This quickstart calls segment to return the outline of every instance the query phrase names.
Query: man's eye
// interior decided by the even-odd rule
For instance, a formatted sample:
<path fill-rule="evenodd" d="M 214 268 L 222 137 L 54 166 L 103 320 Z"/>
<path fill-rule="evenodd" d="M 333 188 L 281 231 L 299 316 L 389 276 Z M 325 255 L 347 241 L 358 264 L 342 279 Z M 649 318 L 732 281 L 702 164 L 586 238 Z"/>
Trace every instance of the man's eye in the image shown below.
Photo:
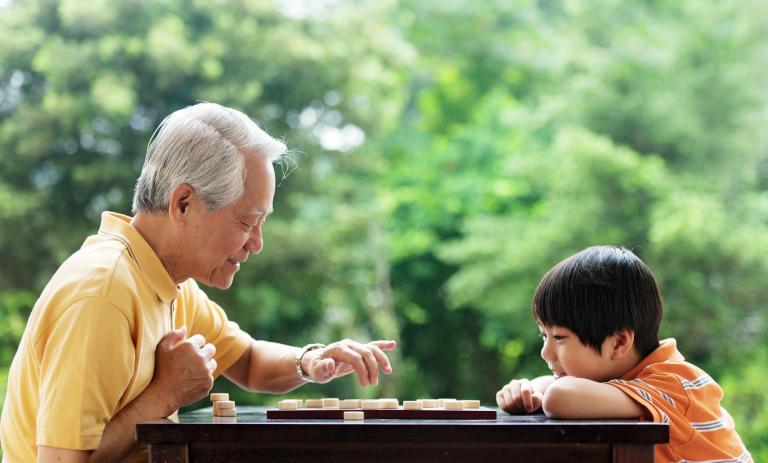
<path fill-rule="evenodd" d="M 253 224 L 245 222 L 241 222 L 242 225 L 245 230 L 249 232 L 254 230 L 256 228 L 264 224 L 265 221 L 264 218 L 259 218 L 255 224 Z"/>
<path fill-rule="evenodd" d="M 557 335 L 553 335 L 553 338 L 557 341 L 558 341 L 562 340 L 566 338 L 565 336 Z"/>

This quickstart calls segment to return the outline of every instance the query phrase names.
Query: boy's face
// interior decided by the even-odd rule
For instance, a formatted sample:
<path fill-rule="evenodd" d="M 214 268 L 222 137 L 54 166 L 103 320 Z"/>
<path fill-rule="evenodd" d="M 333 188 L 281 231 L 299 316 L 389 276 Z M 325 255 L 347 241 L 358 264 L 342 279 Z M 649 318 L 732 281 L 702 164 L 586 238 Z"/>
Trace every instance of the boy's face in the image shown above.
<path fill-rule="evenodd" d="M 541 356 L 546 362 L 556 379 L 566 376 L 570 376 L 587 379 L 599 382 L 604 382 L 615 378 L 615 367 L 610 357 L 610 349 L 607 345 L 602 346 L 601 354 L 597 353 L 593 348 L 582 343 L 576 334 L 566 328 L 557 326 L 544 326 L 539 323 L 539 328 L 543 341 Z M 603 344 L 609 343 L 608 338 Z"/>

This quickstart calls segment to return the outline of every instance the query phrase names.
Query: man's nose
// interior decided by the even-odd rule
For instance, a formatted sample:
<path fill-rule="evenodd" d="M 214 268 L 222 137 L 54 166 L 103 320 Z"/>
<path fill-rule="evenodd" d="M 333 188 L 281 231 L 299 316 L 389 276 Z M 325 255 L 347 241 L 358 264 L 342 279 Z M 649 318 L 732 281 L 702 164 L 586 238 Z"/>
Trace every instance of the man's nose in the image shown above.
<path fill-rule="evenodd" d="M 263 237 L 260 230 L 252 232 L 251 236 L 246 243 L 245 248 L 249 253 L 253 254 L 257 254 L 261 252 L 263 248 Z"/>

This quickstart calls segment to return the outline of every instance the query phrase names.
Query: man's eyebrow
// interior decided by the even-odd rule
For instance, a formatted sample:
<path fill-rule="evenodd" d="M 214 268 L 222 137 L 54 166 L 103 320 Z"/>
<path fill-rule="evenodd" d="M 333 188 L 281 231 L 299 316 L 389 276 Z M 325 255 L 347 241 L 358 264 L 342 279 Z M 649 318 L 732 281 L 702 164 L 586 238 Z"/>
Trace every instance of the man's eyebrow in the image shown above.
<path fill-rule="evenodd" d="M 247 212 L 247 215 L 254 215 L 263 217 L 267 217 L 273 212 L 272 210 L 266 211 L 263 209 L 259 208 L 255 208 Z"/>

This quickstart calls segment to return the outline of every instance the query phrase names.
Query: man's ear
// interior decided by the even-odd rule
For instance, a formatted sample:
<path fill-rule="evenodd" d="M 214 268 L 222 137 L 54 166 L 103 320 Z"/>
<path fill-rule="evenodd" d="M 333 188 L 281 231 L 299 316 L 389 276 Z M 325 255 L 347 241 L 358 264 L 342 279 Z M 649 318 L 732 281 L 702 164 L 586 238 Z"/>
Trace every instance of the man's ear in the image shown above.
<path fill-rule="evenodd" d="M 634 330 L 623 329 L 618 331 L 609 337 L 610 341 L 611 357 L 612 360 L 616 360 L 622 358 L 631 353 L 634 349 Z"/>
<path fill-rule="evenodd" d="M 196 199 L 195 191 L 191 186 L 185 183 L 183 183 L 178 185 L 172 190 L 168 207 L 168 214 L 172 221 L 185 221 L 187 215 L 189 214 L 192 204 Z"/>

